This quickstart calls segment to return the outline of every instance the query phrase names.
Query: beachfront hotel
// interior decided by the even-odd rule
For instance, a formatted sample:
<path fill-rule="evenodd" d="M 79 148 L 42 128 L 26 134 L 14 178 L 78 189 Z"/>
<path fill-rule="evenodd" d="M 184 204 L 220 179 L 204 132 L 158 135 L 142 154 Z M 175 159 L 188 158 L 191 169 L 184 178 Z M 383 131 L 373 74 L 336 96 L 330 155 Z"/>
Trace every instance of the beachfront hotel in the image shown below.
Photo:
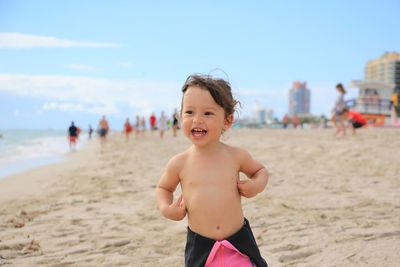
<path fill-rule="evenodd" d="M 298 81 L 294 81 L 296 82 L 293 82 L 292 87 L 289 91 L 289 116 L 297 115 L 301 116 L 310 114 L 310 99 L 311 94 L 309 89 L 307 89 L 307 85 L 305 81 L 304 83 Z"/>
<path fill-rule="evenodd" d="M 386 52 L 380 57 L 376 59 L 370 61 L 366 64 L 365 71 L 365 80 L 370 81 L 378 81 L 383 82 L 389 84 L 395 84 L 395 90 L 400 90 L 400 53 L 392 52 Z"/>

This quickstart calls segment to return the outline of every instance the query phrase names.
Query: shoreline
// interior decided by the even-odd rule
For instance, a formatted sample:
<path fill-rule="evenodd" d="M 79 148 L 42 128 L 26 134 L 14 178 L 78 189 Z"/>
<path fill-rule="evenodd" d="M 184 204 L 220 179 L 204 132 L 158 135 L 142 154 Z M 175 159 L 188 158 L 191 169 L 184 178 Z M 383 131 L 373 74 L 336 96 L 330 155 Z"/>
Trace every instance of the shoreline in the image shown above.
<path fill-rule="evenodd" d="M 68 140 L 65 137 L 65 132 L 58 130 L 22 130 L 24 129 L 14 130 L 6 130 L 7 135 L 0 145 L 0 180 L 5 179 L 10 176 L 38 167 L 56 163 L 65 160 L 71 152 L 69 148 Z M 79 138 L 77 145 L 78 151 L 87 145 L 88 141 L 86 138 Z"/>
<path fill-rule="evenodd" d="M 46 184 L 50 183 L 55 180 L 53 177 L 59 176 L 62 171 L 69 171 L 74 166 L 80 167 L 79 162 L 81 158 L 91 154 L 94 148 L 94 144 L 87 143 L 75 152 L 69 152 L 65 154 L 51 157 L 44 157 L 36 159 L 26 160 L 33 163 L 29 166 L 16 166 L 9 175 L 0 175 L 0 202 L 10 198 L 18 199 L 19 197 L 23 198 L 27 198 L 38 194 L 43 193 L 42 187 Z M 15 165 L 20 164 L 20 162 L 16 162 Z"/>
<path fill-rule="evenodd" d="M 400 166 L 394 164 L 400 143 L 397 129 L 371 129 L 359 130 L 358 135 L 334 139 L 332 130 L 292 130 L 236 129 L 228 131 L 221 141 L 245 148 L 270 171 L 270 180 L 265 191 L 254 198 L 242 200 L 245 215 L 249 220 L 262 254 L 270 266 L 394 266 L 398 260 L 398 249 L 400 245 L 400 233 L 397 215 L 400 208 Z M 127 144 L 122 134 L 111 135 L 103 154 L 97 139 L 79 152 L 74 153 L 62 162 L 36 168 L 0 180 L 0 265 L 21 266 L 133 266 L 182 266 L 186 236 L 186 219 L 179 222 L 170 221 L 162 217 L 156 208 L 154 188 L 169 158 L 190 145 L 180 131 L 175 139 L 169 131 L 164 140 L 160 140 L 158 133 L 147 133 L 146 137 L 137 139 L 133 136 Z"/>
<path fill-rule="evenodd" d="M 65 160 L 65 156 L 57 156 L 53 157 L 45 157 L 33 159 L 22 160 L 17 162 L 11 163 L 6 166 L 2 166 L 2 168 L 0 171 L 0 180 L 5 179 L 6 179 L 11 176 L 16 175 L 20 173 L 34 169 L 38 167 L 44 167 L 48 165 L 54 164 L 62 161 Z"/>

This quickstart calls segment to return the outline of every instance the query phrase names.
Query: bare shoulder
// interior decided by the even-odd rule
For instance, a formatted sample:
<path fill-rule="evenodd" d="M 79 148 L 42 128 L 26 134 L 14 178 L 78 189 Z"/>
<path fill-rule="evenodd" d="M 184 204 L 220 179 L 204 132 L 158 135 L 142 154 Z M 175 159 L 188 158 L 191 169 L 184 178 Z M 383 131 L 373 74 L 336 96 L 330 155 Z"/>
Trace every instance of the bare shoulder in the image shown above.
<path fill-rule="evenodd" d="M 180 171 L 183 167 L 185 163 L 189 153 L 188 154 L 188 150 L 186 150 L 182 152 L 178 154 L 177 154 L 170 159 L 167 164 L 166 168 L 170 170 L 172 170 L 176 172 L 180 172 Z"/>
<path fill-rule="evenodd" d="M 185 163 L 187 156 L 187 155 L 186 151 L 173 156 L 170 160 L 169 160 L 159 181 L 157 187 L 162 188 L 170 192 L 174 192 L 176 187 L 180 181 L 180 174 L 183 167 Z"/>
<path fill-rule="evenodd" d="M 225 144 L 225 147 L 226 149 L 229 153 L 231 155 L 237 160 L 240 162 L 244 160 L 247 160 L 252 158 L 249 152 L 246 150 L 242 148 L 234 146 L 232 146 Z"/>
<path fill-rule="evenodd" d="M 248 177 L 252 177 L 255 173 L 261 169 L 265 168 L 261 163 L 254 159 L 248 151 L 242 148 L 238 147 L 231 146 L 227 146 L 227 148 L 229 152 L 237 163 L 241 172 L 245 173 Z"/>

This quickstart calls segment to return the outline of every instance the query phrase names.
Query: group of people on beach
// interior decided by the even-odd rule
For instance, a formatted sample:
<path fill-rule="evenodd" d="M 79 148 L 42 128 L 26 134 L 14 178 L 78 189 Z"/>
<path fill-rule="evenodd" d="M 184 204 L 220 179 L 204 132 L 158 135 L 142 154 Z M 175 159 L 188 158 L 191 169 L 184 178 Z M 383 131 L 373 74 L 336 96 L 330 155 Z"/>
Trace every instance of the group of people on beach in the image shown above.
<path fill-rule="evenodd" d="M 282 124 L 283 128 L 288 128 L 289 124 L 291 123 L 293 126 L 293 128 L 302 127 L 302 125 L 299 116 L 296 114 L 295 114 L 291 117 L 290 117 L 286 114 L 285 114 L 282 120 Z"/>
<path fill-rule="evenodd" d="M 147 127 L 145 116 L 140 117 L 138 114 L 133 125 L 127 117 L 123 127 L 123 133 L 125 134 L 126 140 L 128 143 L 131 132 L 135 132 L 136 137 L 143 136 L 148 128 L 152 132 L 159 130 L 160 138 L 163 139 L 166 131 L 172 128 L 173 132 L 173 136 L 176 137 L 177 135 L 177 131 L 179 128 L 179 115 L 176 108 L 170 120 L 166 115 L 163 110 L 158 118 L 157 118 L 154 112 L 150 114 L 149 121 L 149 127 Z"/>
<path fill-rule="evenodd" d="M 77 126 L 76 126 L 74 121 L 72 121 L 71 124 L 68 129 L 68 137 L 70 149 L 70 151 L 76 151 L 76 147 L 78 139 L 81 133 L 81 128 Z M 106 142 L 106 138 L 108 133 L 110 129 L 108 121 L 105 115 L 103 115 L 99 122 L 97 131 L 99 135 L 102 148 L 104 148 Z M 89 125 L 88 130 L 88 136 L 90 140 L 94 131 L 91 125 Z"/>
<path fill-rule="evenodd" d="M 135 122 L 134 124 L 130 122 L 129 118 L 126 118 L 122 131 L 125 136 L 126 143 L 128 142 L 132 133 L 135 132 L 136 137 L 143 136 L 148 129 L 153 132 L 159 130 L 160 138 L 163 139 L 167 130 L 172 129 L 173 131 L 173 136 L 176 137 L 179 126 L 179 115 L 176 108 L 170 119 L 166 116 L 163 110 L 158 118 L 155 116 L 154 112 L 150 115 L 149 119 L 149 129 L 147 126 L 146 120 L 145 116 L 141 116 L 137 115 L 135 118 Z M 97 132 L 100 138 L 100 142 L 103 149 L 106 143 L 107 136 L 110 130 L 109 122 L 104 114 L 98 124 Z M 71 151 L 76 151 L 76 147 L 77 141 L 81 132 L 81 129 L 75 125 L 74 121 L 72 121 L 68 129 L 68 138 Z M 88 132 L 89 139 L 91 139 L 94 131 L 91 125 L 89 125 Z"/>

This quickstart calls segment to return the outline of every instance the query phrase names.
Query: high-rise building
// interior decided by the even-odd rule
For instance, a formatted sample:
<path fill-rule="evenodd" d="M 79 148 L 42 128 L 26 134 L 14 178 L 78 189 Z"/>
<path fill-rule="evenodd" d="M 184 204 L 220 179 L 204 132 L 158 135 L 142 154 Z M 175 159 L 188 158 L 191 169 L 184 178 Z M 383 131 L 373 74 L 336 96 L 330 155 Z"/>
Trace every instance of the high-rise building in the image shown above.
<path fill-rule="evenodd" d="M 253 109 L 253 120 L 255 124 L 261 125 L 268 124 L 273 122 L 273 110 L 271 109 L 266 109 L 257 101 Z"/>
<path fill-rule="evenodd" d="M 261 106 L 259 102 L 256 102 L 254 107 L 253 110 L 253 118 L 255 123 L 262 125 L 266 123 L 266 114 L 265 109 Z"/>
<path fill-rule="evenodd" d="M 292 116 L 296 114 L 301 116 L 302 115 L 310 114 L 310 101 L 311 95 L 310 91 L 307 87 L 306 82 L 302 83 L 298 81 L 294 81 L 292 87 L 289 91 L 289 116 Z"/>
<path fill-rule="evenodd" d="M 377 59 L 371 60 L 366 64 L 365 70 L 365 80 L 372 81 L 377 81 L 384 82 L 390 84 L 394 84 L 396 90 L 400 90 L 400 54 L 395 52 L 387 52 Z"/>

